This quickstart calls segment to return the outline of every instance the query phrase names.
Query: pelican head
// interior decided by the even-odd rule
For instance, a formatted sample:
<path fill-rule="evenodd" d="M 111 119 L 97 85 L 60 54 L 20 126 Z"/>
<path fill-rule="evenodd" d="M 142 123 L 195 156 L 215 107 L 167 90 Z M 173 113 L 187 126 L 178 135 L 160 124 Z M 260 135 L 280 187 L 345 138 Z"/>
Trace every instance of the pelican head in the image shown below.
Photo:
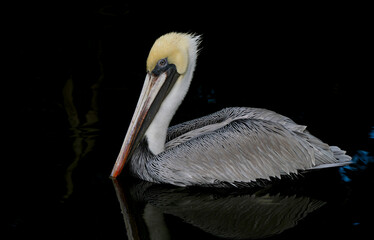
<path fill-rule="evenodd" d="M 166 137 L 167 129 L 171 120 L 180 104 L 188 91 L 195 67 L 198 50 L 198 46 L 200 42 L 200 36 L 189 34 L 172 32 L 164 35 L 157 39 L 150 50 L 147 60 L 147 72 L 142 90 L 136 108 L 119 154 L 111 174 L 111 178 L 116 178 L 122 170 L 126 162 L 131 156 L 134 150 L 142 139 L 146 137 L 150 151 L 156 155 L 163 151 Z"/>

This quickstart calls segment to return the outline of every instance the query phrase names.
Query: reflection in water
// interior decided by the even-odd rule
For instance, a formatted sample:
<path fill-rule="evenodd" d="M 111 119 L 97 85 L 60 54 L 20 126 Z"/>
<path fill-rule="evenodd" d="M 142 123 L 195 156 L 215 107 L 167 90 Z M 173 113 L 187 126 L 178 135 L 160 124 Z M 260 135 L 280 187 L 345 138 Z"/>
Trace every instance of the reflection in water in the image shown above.
<path fill-rule="evenodd" d="M 253 238 L 252 239 L 262 238 L 278 234 L 297 225 L 299 221 L 325 204 L 325 202 L 304 196 L 274 194 L 270 194 L 263 190 L 255 192 L 246 190 L 212 190 L 206 189 L 182 188 L 166 185 L 159 185 L 141 181 L 129 186 L 120 184 L 117 180 L 113 180 L 114 185 L 124 218 L 129 239 L 166 239 L 170 238 L 168 227 L 164 219 L 166 215 L 174 216 L 195 227 L 216 237 L 239 239 Z M 140 201 L 143 205 L 143 213 L 132 211 L 136 208 L 130 206 L 139 205 Z M 140 226 L 146 226 L 146 231 L 140 231 Z"/>
<path fill-rule="evenodd" d="M 116 179 L 114 179 L 113 182 L 120 205 L 121 209 L 123 215 L 127 233 L 129 239 L 139 239 L 138 231 L 134 217 L 134 215 L 129 207 L 127 199 L 128 198 L 127 194 L 120 185 Z"/>
<path fill-rule="evenodd" d="M 351 164 L 339 168 L 339 172 L 341 176 L 341 179 L 345 182 L 351 182 L 353 177 L 356 175 L 360 174 L 360 172 L 364 171 L 368 168 L 369 164 L 373 164 L 374 162 L 373 152 L 366 151 L 362 150 L 358 150 L 356 154 L 353 156 Z M 374 127 L 372 127 L 372 129 L 370 133 L 369 134 L 369 140 L 373 141 L 374 139 Z"/>
<path fill-rule="evenodd" d="M 79 161 L 92 151 L 95 145 L 99 130 L 96 125 L 99 121 L 98 112 L 98 99 L 100 86 L 104 78 L 103 64 L 100 57 L 102 53 L 101 42 L 98 42 L 97 47 L 97 60 L 99 67 L 99 71 L 98 75 L 87 81 L 83 81 L 79 77 L 75 82 L 72 76 L 68 78 L 63 88 L 62 93 L 64 102 L 64 106 L 72 134 L 71 136 L 73 140 L 72 147 L 74 154 L 74 161 L 67 167 L 65 175 L 66 185 L 67 191 L 63 198 L 67 199 L 73 192 L 74 187 L 72 175 L 78 165 Z"/>
<path fill-rule="evenodd" d="M 67 167 L 65 174 L 66 187 L 67 189 L 66 194 L 62 197 L 65 199 L 69 198 L 72 193 L 74 188 L 73 179 L 73 173 L 78 165 L 79 161 L 85 157 L 89 153 L 93 150 L 95 145 L 99 130 L 95 128 L 72 128 L 73 133 L 71 137 L 73 138 L 73 144 L 72 148 L 74 152 L 74 159 L 72 163 Z"/>
<path fill-rule="evenodd" d="M 352 164 L 342 167 L 339 168 L 339 170 L 341 177 L 344 182 L 350 182 L 352 181 L 352 177 L 357 173 L 361 172 L 367 169 L 369 164 L 370 163 L 374 163 L 374 157 L 369 155 L 369 152 L 361 150 L 360 150 L 353 156 L 352 160 Z"/>

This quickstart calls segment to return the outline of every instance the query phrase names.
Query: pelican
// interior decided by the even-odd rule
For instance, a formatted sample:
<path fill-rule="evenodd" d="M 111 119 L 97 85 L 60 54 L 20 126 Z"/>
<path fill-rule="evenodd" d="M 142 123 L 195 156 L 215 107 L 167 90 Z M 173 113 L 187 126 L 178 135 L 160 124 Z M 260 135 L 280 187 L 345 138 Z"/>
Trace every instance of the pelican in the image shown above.
<path fill-rule="evenodd" d="M 351 157 L 338 147 L 328 145 L 312 135 L 306 130 L 306 126 L 299 125 L 290 119 L 267 109 L 240 107 L 228 108 L 200 118 L 169 127 L 170 121 L 186 95 L 192 79 L 199 50 L 201 39 L 200 35 L 171 32 L 160 37 L 156 40 L 149 53 L 146 64 L 147 72 L 142 90 L 136 108 L 119 154 L 111 174 L 111 178 L 116 178 L 121 172 L 127 162 L 129 170 L 134 176 L 150 182 L 171 184 L 179 186 L 238 186 L 279 178 L 284 175 L 295 175 L 305 170 L 340 166 L 349 164 Z"/>

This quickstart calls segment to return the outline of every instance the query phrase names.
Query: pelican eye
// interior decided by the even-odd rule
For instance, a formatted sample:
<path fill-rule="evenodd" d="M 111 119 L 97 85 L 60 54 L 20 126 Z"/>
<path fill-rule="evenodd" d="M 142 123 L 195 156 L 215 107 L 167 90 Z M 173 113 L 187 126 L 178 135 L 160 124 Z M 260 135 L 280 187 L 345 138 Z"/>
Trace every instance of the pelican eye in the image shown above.
<path fill-rule="evenodd" d="M 168 63 L 166 58 L 162 59 L 161 58 L 158 62 L 158 66 L 161 67 L 165 67 Z"/>
<path fill-rule="evenodd" d="M 168 68 L 169 64 L 167 60 L 167 58 L 163 58 L 158 61 L 156 66 L 155 67 L 152 72 L 155 75 L 160 75 L 162 73 Z"/>

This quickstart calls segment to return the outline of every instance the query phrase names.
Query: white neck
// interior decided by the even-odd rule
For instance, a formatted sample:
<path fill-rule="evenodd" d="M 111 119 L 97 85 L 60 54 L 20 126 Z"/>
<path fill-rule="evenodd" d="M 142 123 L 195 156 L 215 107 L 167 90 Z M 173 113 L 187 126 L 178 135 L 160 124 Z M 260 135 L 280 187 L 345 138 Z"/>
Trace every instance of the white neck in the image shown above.
<path fill-rule="evenodd" d="M 185 73 L 179 77 L 169 94 L 166 97 L 162 103 L 159 110 L 153 120 L 146 132 L 145 135 L 148 141 L 148 146 L 152 153 L 156 155 L 164 151 L 164 148 L 166 139 L 167 129 L 173 116 L 183 100 L 187 92 L 191 82 L 196 63 L 197 53 L 197 43 L 193 40 L 191 40 L 192 44 L 189 50 L 189 65 Z"/>

